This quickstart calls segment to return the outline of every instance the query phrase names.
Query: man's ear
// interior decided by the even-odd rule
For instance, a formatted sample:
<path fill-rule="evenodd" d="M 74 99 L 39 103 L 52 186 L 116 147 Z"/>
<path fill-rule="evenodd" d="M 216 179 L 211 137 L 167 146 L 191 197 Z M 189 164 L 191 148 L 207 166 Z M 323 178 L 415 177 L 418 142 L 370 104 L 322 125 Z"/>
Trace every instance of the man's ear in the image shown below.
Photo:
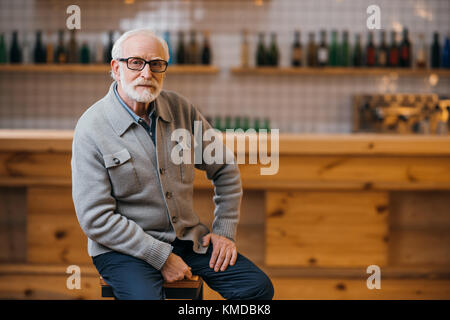
<path fill-rule="evenodd" d="M 120 79 L 120 73 L 119 69 L 120 65 L 119 66 L 119 61 L 112 59 L 111 62 L 111 69 L 114 75 L 115 75 L 115 79 Z"/>

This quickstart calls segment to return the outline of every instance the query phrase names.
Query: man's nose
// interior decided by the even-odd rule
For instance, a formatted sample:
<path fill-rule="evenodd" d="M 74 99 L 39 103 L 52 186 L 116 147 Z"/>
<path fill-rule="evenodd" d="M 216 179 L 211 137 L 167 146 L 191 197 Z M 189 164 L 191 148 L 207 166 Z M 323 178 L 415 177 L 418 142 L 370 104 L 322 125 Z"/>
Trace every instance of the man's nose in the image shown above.
<path fill-rule="evenodd" d="M 142 76 L 146 79 L 148 79 L 152 77 L 152 73 L 150 67 L 151 66 L 147 63 L 144 67 L 144 68 L 141 72 L 141 76 Z"/>

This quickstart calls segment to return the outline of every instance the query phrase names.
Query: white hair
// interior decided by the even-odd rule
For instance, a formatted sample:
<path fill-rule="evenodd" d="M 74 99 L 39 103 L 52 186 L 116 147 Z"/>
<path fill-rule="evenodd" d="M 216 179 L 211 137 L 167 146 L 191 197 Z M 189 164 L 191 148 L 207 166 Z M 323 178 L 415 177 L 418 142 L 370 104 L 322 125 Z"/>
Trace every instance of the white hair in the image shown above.
<path fill-rule="evenodd" d="M 122 58 L 123 48 L 123 43 L 129 38 L 135 35 L 145 35 L 151 38 L 156 39 L 160 43 L 163 48 L 166 61 L 170 59 L 168 46 L 165 40 L 155 34 L 152 30 L 144 28 L 140 29 L 136 29 L 128 31 L 121 35 L 115 42 L 112 49 L 111 53 L 112 59 L 116 60 Z M 114 74 L 111 69 L 111 75 L 114 80 L 117 80 Z"/>

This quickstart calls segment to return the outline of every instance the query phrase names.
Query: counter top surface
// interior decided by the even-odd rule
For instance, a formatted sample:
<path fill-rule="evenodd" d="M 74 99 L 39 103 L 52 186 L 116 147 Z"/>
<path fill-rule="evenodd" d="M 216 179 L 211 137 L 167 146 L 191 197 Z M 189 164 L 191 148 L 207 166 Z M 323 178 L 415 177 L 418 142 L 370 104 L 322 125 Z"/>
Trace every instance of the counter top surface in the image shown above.
<path fill-rule="evenodd" d="M 373 134 L 356 133 L 358 134 L 279 134 L 279 152 L 284 155 L 315 154 L 322 154 L 326 155 L 335 154 L 360 154 L 426 155 L 450 155 L 450 136 Z M 73 130 L 22 130 L 0 129 L 0 151 L 38 151 L 61 152 L 70 152 L 72 147 Z M 272 140 L 268 134 L 268 141 Z"/>

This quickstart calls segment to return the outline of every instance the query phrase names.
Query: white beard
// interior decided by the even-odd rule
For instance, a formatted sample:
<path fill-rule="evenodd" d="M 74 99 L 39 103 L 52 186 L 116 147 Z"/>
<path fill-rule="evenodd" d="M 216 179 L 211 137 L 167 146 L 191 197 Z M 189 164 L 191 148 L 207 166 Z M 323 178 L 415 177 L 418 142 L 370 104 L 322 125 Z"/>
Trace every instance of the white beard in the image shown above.
<path fill-rule="evenodd" d="M 157 81 L 153 79 L 150 81 L 139 78 L 135 80 L 130 83 L 126 83 L 123 70 L 121 65 L 120 68 L 120 83 L 123 90 L 128 96 L 129 98 L 138 102 L 145 103 L 149 103 L 155 100 L 159 95 L 162 89 L 161 85 Z M 144 88 L 144 93 L 140 93 L 134 88 L 138 85 L 151 85 L 155 87 L 155 89 L 151 88 Z M 154 90 L 154 92 L 151 91 Z"/>

